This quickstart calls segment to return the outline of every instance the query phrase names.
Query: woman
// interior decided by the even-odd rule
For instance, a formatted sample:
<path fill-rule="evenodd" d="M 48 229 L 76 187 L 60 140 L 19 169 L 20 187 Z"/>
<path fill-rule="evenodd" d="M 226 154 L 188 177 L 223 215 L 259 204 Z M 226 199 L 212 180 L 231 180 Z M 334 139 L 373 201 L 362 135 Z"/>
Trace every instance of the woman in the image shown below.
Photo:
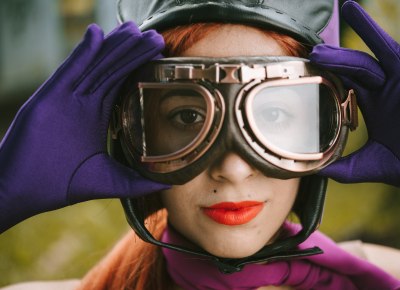
<path fill-rule="evenodd" d="M 160 251 L 146 245 L 130 247 L 130 240 L 123 241 L 119 247 L 83 281 L 82 289 L 165 289 L 169 287 L 198 287 L 202 289 L 229 289 L 237 287 L 252 289 L 274 285 L 287 285 L 302 289 L 323 289 L 327 287 L 334 289 L 376 285 L 397 289 L 398 281 L 371 265 L 346 254 L 317 233 L 310 236 L 319 222 L 324 190 L 324 179 L 319 177 L 303 177 L 300 186 L 300 174 L 293 172 L 280 163 L 270 165 L 275 161 L 257 160 L 239 146 L 236 137 L 229 137 L 229 132 L 219 121 L 222 128 L 219 141 L 231 139 L 233 144 L 215 145 L 202 152 L 202 159 L 180 166 L 181 173 L 170 169 L 166 178 L 165 171 L 149 170 L 166 161 L 150 161 L 147 167 L 140 164 L 143 160 L 129 160 L 129 142 L 124 140 L 126 148 L 114 148 L 114 155 L 123 162 L 130 162 L 144 175 L 159 181 L 176 181 L 174 186 L 161 192 L 162 202 L 169 214 L 168 221 L 177 232 L 171 228 L 163 232 L 161 241 L 190 252 L 189 256 L 163 249 L 167 264 L 166 271 Z M 168 54 L 189 57 L 246 57 L 263 55 L 274 56 L 289 55 L 304 56 L 308 49 L 287 35 L 240 24 L 201 24 L 167 30 L 163 34 L 166 41 Z M 166 113 L 173 124 L 180 128 L 189 124 L 201 125 L 205 117 L 203 105 L 197 98 L 188 106 L 172 114 Z M 140 236 L 151 240 L 141 225 L 146 214 L 139 199 L 123 201 L 128 218 Z M 165 152 L 158 151 L 157 145 L 162 142 L 153 131 L 147 132 L 146 126 L 143 130 L 150 155 L 165 155 L 186 146 L 179 144 Z M 91 177 L 90 170 L 103 159 L 92 159 L 78 170 L 80 174 L 68 184 L 73 190 L 86 183 L 81 181 Z M 286 223 L 282 226 L 293 206 L 301 221 L 304 231 L 298 232 L 296 227 Z M 145 199 L 145 204 L 150 204 L 149 213 L 159 208 L 156 195 Z M 355 3 L 348 3 L 346 12 L 366 16 Z M 296 37 L 309 45 L 317 40 L 306 33 Z M 315 245 L 319 246 L 326 252 L 316 258 L 298 258 L 318 253 Z M 281 120 L 286 114 L 275 110 L 272 114 L 273 121 Z M 178 101 L 165 102 L 172 94 L 166 94 L 162 101 L 167 109 Z M 157 226 L 156 236 L 160 237 L 165 225 L 165 219 Z M 376 139 L 390 148 L 397 140 Z M 216 265 L 195 258 L 194 254 L 209 258 L 214 261 Z M 320 169 L 319 165 L 303 170 L 302 174 L 308 174 Z M 272 275 L 269 280 L 264 277 L 272 272 L 283 271 L 287 276 Z M 313 58 L 324 60 L 325 47 L 320 53 L 314 53 Z M 159 87 L 147 86 L 144 82 L 142 89 L 144 98 L 147 91 Z M 270 262 L 282 257 L 295 259 L 290 262 Z M 132 121 L 124 138 L 139 124 Z M 192 94 L 171 96 L 179 101 L 184 97 L 186 101 Z M 296 36 L 293 27 L 285 27 L 284 31 Z M 384 176 L 384 180 L 389 183 L 397 182 L 395 178 Z M 225 272 L 240 272 L 228 275 L 218 274 L 218 268 Z M 364 177 L 381 178 L 364 171 Z M 332 258 L 341 257 L 338 261 L 327 261 L 324 257 Z M 278 137 L 272 145 L 283 146 Z M 336 155 L 331 155 L 323 163 L 328 164 Z M 387 152 L 376 147 L 380 157 Z M 362 91 L 360 85 L 354 83 L 348 88 L 355 87 Z M 267 261 L 266 265 L 246 264 Z M 357 265 L 361 271 L 352 269 L 349 265 Z M 182 36 L 182 40 L 172 41 L 177 35 Z M 164 133 L 168 127 L 162 127 L 159 133 Z M 284 151 L 299 151 L 286 147 Z M 258 281 L 246 281 L 246 276 Z M 106 91 L 109 87 L 103 89 L 100 81 L 98 87 Z M 180 160 L 171 158 L 166 163 Z M 285 272 L 290 267 L 295 273 Z M 304 270 L 304 276 L 295 277 Z M 192 271 L 202 269 L 193 276 Z M 261 273 L 253 276 L 249 274 L 249 268 L 251 273 Z M 228 68 L 233 60 L 227 60 Z M 188 171 L 185 176 L 181 174 L 183 170 Z M 342 126 L 352 126 L 351 122 Z M 205 277 L 213 277 L 208 282 Z M 150 268 L 149 261 L 154 262 Z M 202 272 L 207 275 L 199 277 Z"/>

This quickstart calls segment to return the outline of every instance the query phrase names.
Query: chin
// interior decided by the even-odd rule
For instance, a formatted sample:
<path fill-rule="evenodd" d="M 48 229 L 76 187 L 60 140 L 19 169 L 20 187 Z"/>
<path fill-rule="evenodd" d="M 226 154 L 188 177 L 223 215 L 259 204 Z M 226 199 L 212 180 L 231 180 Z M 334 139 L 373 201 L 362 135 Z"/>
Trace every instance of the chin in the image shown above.
<path fill-rule="evenodd" d="M 229 248 L 225 249 L 208 251 L 210 253 L 214 255 L 215 256 L 223 258 L 236 258 L 236 259 L 240 258 L 244 258 L 252 255 L 259 251 L 262 248 L 258 249 L 232 249 Z"/>
<path fill-rule="evenodd" d="M 259 251 L 266 243 L 262 243 L 258 244 L 254 243 L 254 239 L 251 241 L 240 239 L 241 240 L 225 238 L 223 241 L 214 241 L 208 240 L 205 244 L 201 245 L 202 248 L 215 256 L 223 258 L 244 258 L 252 255 Z"/>

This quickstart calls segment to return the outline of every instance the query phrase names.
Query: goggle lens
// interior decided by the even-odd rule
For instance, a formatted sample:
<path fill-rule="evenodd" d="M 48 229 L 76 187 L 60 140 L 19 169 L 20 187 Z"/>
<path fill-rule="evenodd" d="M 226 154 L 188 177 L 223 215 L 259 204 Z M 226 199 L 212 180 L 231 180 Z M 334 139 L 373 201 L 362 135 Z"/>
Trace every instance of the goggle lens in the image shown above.
<path fill-rule="evenodd" d="M 279 148 L 279 151 L 286 151 L 290 153 L 303 154 L 311 154 L 324 152 L 336 135 L 339 127 L 338 122 L 338 105 L 331 90 L 326 85 L 315 83 L 310 84 L 303 84 L 279 86 L 268 86 L 258 90 L 255 94 L 250 95 L 246 103 L 246 109 L 247 117 L 251 130 L 262 145 L 267 148 Z"/>
<path fill-rule="evenodd" d="M 191 147 L 192 143 L 198 138 L 204 126 L 208 112 L 207 104 L 203 96 L 192 90 L 165 90 L 147 89 L 143 91 L 143 109 L 144 131 L 146 155 L 151 156 L 160 156 L 174 154 L 183 150 L 187 147 Z"/>

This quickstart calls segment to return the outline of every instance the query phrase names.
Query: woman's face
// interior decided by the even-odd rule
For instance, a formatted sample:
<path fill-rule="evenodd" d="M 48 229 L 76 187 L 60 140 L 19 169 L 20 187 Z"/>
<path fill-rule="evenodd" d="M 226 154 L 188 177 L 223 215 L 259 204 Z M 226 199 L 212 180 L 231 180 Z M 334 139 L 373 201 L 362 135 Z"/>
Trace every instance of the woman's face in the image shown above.
<path fill-rule="evenodd" d="M 235 152 L 226 152 L 225 156 L 216 156 L 215 161 L 202 173 L 184 185 L 174 186 L 170 189 L 162 192 L 162 198 L 169 214 L 169 222 L 183 235 L 210 253 L 221 257 L 238 258 L 252 255 L 273 239 L 292 208 L 299 185 L 299 179 L 282 180 L 268 177 L 262 174 L 245 161 Z M 226 25 L 214 31 L 184 52 L 182 56 L 227 57 L 235 56 L 284 55 L 284 51 L 274 39 L 253 28 L 239 25 Z"/>

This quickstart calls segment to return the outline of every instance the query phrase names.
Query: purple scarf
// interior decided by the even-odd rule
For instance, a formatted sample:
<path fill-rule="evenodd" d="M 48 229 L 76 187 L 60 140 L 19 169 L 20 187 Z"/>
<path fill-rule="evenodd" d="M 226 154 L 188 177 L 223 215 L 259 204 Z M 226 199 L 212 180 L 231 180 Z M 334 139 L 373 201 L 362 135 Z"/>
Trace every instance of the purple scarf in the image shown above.
<path fill-rule="evenodd" d="M 341 289 L 351 290 L 355 289 L 388 290 L 400 289 L 400 281 L 368 262 L 350 254 L 336 245 L 331 239 L 319 232 L 315 232 L 303 243 L 298 247 L 302 249 L 318 246 L 323 250 L 323 254 L 285 261 L 281 261 L 264 264 L 250 264 L 245 266 L 241 272 L 230 274 L 222 274 L 210 260 L 164 248 L 162 250 L 167 262 L 167 268 L 170 275 L 176 284 L 186 289 L 196 289 L 200 290 L 211 289 L 226 289 L 233 290 L 256 289 L 263 286 L 273 285 L 278 286 L 285 285 L 300 289 L 330 290 Z M 191 243 L 177 233 L 167 227 L 162 238 L 163 242 L 181 245 Z M 285 224 L 285 229 L 291 235 L 300 229 L 297 225 Z"/>

